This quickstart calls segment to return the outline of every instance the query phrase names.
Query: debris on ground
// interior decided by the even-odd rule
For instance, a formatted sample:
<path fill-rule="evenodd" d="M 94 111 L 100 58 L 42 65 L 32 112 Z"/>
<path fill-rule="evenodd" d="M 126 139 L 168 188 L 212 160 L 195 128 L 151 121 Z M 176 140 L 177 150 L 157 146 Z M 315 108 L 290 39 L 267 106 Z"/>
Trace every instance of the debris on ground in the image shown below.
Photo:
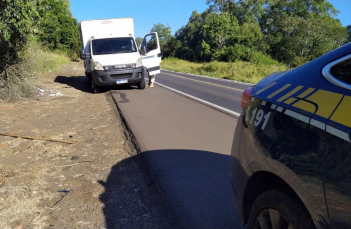
<path fill-rule="evenodd" d="M 47 94 L 50 96 L 62 96 L 64 95 L 60 92 L 55 90 L 44 89 L 38 88 L 39 93 L 40 92 L 37 96 L 37 98 L 43 97 L 46 93 Z"/>

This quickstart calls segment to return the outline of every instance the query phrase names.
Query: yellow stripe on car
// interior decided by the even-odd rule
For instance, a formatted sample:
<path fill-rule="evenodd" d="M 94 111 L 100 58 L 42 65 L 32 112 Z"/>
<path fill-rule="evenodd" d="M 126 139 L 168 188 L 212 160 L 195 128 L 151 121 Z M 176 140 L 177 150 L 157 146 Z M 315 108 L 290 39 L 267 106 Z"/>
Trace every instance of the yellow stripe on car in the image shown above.
<path fill-rule="evenodd" d="M 296 98 L 291 98 L 287 99 L 284 103 L 289 105 L 297 100 Z"/>
<path fill-rule="evenodd" d="M 316 115 L 318 115 L 324 118 L 328 119 L 340 101 L 343 95 L 341 94 L 323 90 L 319 90 L 307 98 L 305 99 L 317 104 L 318 105 L 318 109 L 316 113 Z M 293 105 L 296 106 L 297 103 Z"/>
<path fill-rule="evenodd" d="M 276 82 L 274 82 L 269 85 L 263 88 L 257 92 L 256 93 L 257 95 L 268 89 L 278 83 Z"/>
<path fill-rule="evenodd" d="M 336 122 L 348 127 L 351 127 L 351 97 L 349 96 L 345 96 L 337 109 L 334 113 L 331 118 L 332 121 Z"/>
<path fill-rule="evenodd" d="M 300 100 L 293 105 L 293 106 L 298 108 L 309 112 L 313 114 L 314 113 L 316 112 L 317 107 L 313 104 L 309 102 L 302 100 Z"/>
<path fill-rule="evenodd" d="M 287 84 L 285 85 L 281 88 L 274 92 L 268 96 L 267 97 L 267 98 L 271 98 L 283 91 L 287 88 L 291 86 L 291 84 Z"/>
<path fill-rule="evenodd" d="M 334 110 L 338 105 L 343 96 L 342 94 L 324 90 L 317 90 L 311 87 L 305 90 L 300 94 L 296 96 L 293 96 L 304 88 L 304 86 L 299 85 L 285 94 L 280 97 L 275 101 L 280 102 L 284 102 L 284 103 L 316 115 L 327 119 L 332 118 L 330 120 L 348 127 L 351 127 L 351 118 L 348 117 L 351 115 L 351 96 L 345 96 L 338 108 L 334 113 Z M 271 93 L 266 98 L 270 99 L 282 92 L 291 86 L 291 84 L 287 84 L 277 90 L 276 86 L 274 92 L 271 88 L 277 84 L 277 82 L 274 82 L 260 90 L 255 94 L 260 94 L 270 88 Z"/>
<path fill-rule="evenodd" d="M 297 96 L 297 98 L 303 98 L 305 97 L 315 90 L 315 88 L 308 88 L 308 89 L 304 91 L 304 92 Z M 284 103 L 289 105 L 293 103 L 298 99 L 294 98 L 290 98 L 288 99 L 284 102 Z"/>
<path fill-rule="evenodd" d="M 283 96 L 276 101 L 281 102 L 288 98 L 303 88 L 303 86 L 297 86 L 296 88 L 292 90 L 288 93 Z"/>
<path fill-rule="evenodd" d="M 308 95 L 316 89 L 314 88 L 308 88 L 308 89 L 296 97 L 302 98 L 306 97 Z"/>

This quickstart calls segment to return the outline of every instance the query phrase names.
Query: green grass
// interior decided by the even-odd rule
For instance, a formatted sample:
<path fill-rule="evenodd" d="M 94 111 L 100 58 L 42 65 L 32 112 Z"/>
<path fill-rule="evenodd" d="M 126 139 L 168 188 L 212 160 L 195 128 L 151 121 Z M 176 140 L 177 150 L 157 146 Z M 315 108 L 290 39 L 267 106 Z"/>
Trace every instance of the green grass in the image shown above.
<path fill-rule="evenodd" d="M 229 63 L 219 62 L 215 61 L 207 63 L 195 63 L 182 60 L 175 58 L 165 58 L 161 63 L 161 68 L 163 69 L 175 71 L 195 74 L 208 76 L 218 78 L 228 79 L 243 82 L 251 83 L 256 84 L 259 80 L 268 75 L 274 72 L 282 71 L 287 70 L 287 66 L 283 64 L 259 64 L 247 62 L 239 62 Z"/>
<path fill-rule="evenodd" d="M 35 42 L 31 42 L 25 54 L 25 60 L 32 65 L 32 73 L 35 74 L 39 74 L 57 70 L 60 66 L 71 63 L 70 59 L 64 52 L 58 51 L 53 52 L 42 48 L 39 44 Z"/>

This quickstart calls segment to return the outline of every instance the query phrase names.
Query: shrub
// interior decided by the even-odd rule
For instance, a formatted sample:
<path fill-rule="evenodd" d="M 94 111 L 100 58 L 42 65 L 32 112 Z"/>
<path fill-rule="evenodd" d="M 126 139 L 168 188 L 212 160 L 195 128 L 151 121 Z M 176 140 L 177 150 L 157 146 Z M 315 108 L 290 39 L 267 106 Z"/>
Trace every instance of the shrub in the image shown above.
<path fill-rule="evenodd" d="M 269 56 L 262 54 L 264 53 L 256 52 L 251 52 L 249 55 L 249 61 L 253 63 L 260 64 L 271 65 L 275 65 L 279 64 L 279 62 L 273 59 Z"/>
<path fill-rule="evenodd" d="M 0 74 L 0 99 L 5 100 L 11 101 L 15 101 L 24 98 L 33 97 L 37 91 L 35 85 L 35 79 L 39 73 L 43 73 L 57 69 L 60 65 L 71 63 L 68 57 L 64 55 L 42 50 L 37 42 L 31 41 L 28 45 L 27 49 L 19 53 L 18 52 L 19 58 L 16 64 L 6 65 L 3 70 Z"/>
<path fill-rule="evenodd" d="M 257 83 L 261 79 L 266 76 L 274 72 L 287 70 L 287 66 L 279 63 L 275 64 L 260 64 L 248 62 L 241 61 L 237 61 L 232 63 L 219 62 L 215 61 L 207 63 L 195 63 L 182 60 L 179 60 L 175 58 L 165 58 L 161 63 L 161 67 L 165 69 L 189 73 L 209 76 L 219 78 L 234 80 L 244 82 L 253 83 Z"/>
<path fill-rule="evenodd" d="M 220 68 L 220 63 L 216 61 L 211 61 L 213 62 L 205 63 L 198 69 L 208 72 L 217 72 Z"/>
<path fill-rule="evenodd" d="M 295 67 L 300 66 L 306 63 L 307 62 L 305 58 L 297 56 L 296 56 L 291 63 L 291 67 Z"/>

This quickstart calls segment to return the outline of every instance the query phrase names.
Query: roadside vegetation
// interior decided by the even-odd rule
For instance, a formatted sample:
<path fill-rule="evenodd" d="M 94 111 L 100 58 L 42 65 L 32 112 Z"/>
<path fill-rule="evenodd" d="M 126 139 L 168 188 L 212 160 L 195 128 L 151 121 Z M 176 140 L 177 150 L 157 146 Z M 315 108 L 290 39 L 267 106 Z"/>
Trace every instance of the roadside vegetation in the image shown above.
<path fill-rule="evenodd" d="M 73 18 L 69 8 L 69 0 L 28 0 L 24 1 L 10 0 L 4 0 L 0 2 L 0 100 L 16 101 L 21 98 L 30 97 L 34 96 L 36 92 L 34 81 L 40 74 L 54 69 L 63 64 L 69 63 L 70 59 L 74 60 L 78 58 L 79 48 L 80 46 L 78 25 L 77 20 Z"/>
<path fill-rule="evenodd" d="M 338 13 L 331 3 L 325 0 L 312 0 L 308 1 L 294 0 L 268 0 L 264 1 L 248 0 L 206 0 L 209 8 L 201 13 L 194 11 L 186 25 L 178 29 L 174 35 L 171 34 L 171 28 L 160 23 L 154 25 L 151 30 L 159 33 L 161 46 L 165 59 L 162 68 L 248 82 L 256 82 L 261 78 L 269 73 L 298 66 L 346 43 L 351 41 L 351 26 L 343 27 L 338 19 L 333 18 Z M 33 96 L 35 91 L 33 80 L 40 73 L 66 62 L 66 55 L 72 60 L 78 59 L 80 45 L 79 32 L 77 20 L 72 17 L 69 0 L 1 0 L 0 8 L 0 99 L 7 100 L 16 100 L 20 98 Z M 142 40 L 137 38 L 138 43 Z"/>
<path fill-rule="evenodd" d="M 162 67 L 169 70 L 182 71 L 248 82 L 254 82 L 274 71 L 297 67 L 338 47 L 351 41 L 351 26 L 343 27 L 339 20 L 334 18 L 338 12 L 331 3 L 325 0 L 313 0 L 309 1 L 293 0 L 289 1 L 283 0 L 269 0 L 265 1 L 247 0 L 207 0 L 208 9 L 201 13 L 194 11 L 186 25 L 180 28 L 172 36 L 170 27 L 159 23 L 154 25 L 151 31 L 157 31 L 160 38 L 160 44 L 165 58 Z"/>
<path fill-rule="evenodd" d="M 217 78 L 228 79 L 242 82 L 246 82 L 256 84 L 259 80 L 268 75 L 274 72 L 283 71 L 287 70 L 287 66 L 284 64 L 274 63 L 276 64 L 264 64 L 249 62 L 239 61 L 231 63 L 225 62 L 220 62 L 216 61 L 201 63 L 196 63 L 184 60 L 181 60 L 173 57 L 169 57 L 164 59 L 161 63 L 161 68 L 163 69 L 194 74 L 201 75 L 209 76 Z"/>
<path fill-rule="evenodd" d="M 40 46 L 38 42 L 32 41 L 27 44 L 28 46 L 25 50 L 19 54 L 18 62 L 10 65 L 6 66 L 1 74 L 0 83 L 1 87 L 0 92 L 0 99 L 5 100 L 12 101 L 16 101 L 22 98 L 34 97 L 37 93 L 37 89 L 35 86 L 35 80 L 43 74 L 49 72 L 57 70 L 61 66 L 65 64 L 69 64 L 71 62 L 69 57 L 63 53 L 45 50 Z"/>

